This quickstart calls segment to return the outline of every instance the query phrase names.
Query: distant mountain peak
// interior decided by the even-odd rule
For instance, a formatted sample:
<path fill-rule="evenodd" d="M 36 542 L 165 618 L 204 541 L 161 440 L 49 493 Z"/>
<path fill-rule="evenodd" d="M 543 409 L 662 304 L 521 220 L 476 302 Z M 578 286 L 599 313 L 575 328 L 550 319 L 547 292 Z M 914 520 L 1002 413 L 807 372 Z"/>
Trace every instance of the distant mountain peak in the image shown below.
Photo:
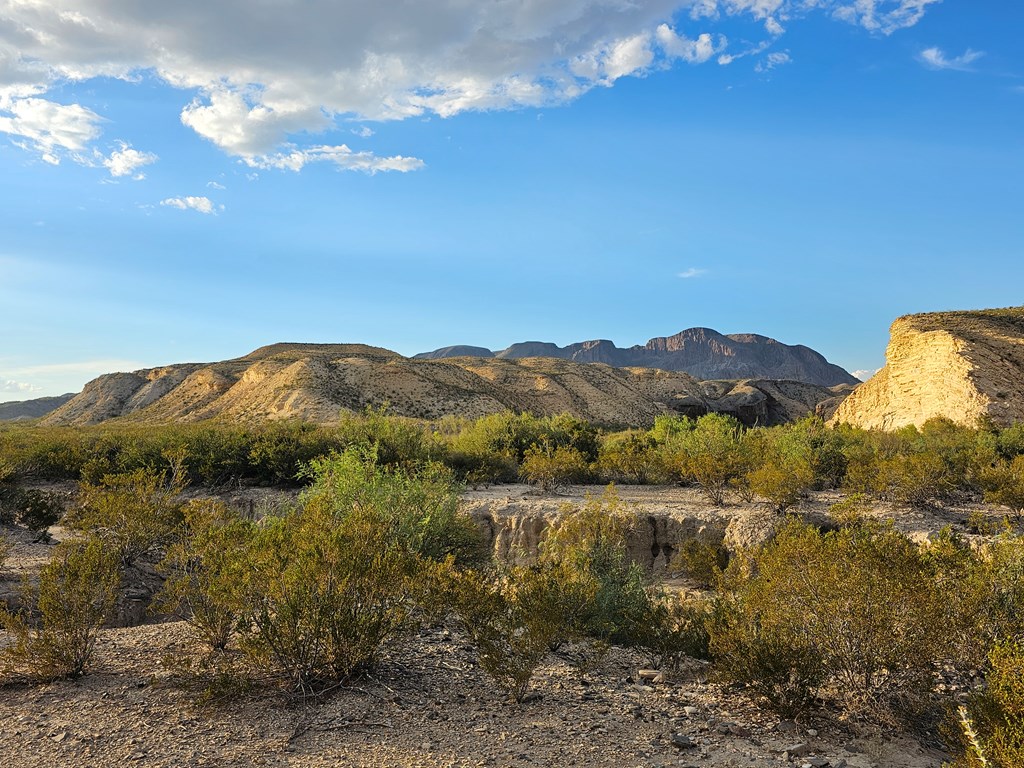
<path fill-rule="evenodd" d="M 859 383 L 857 379 L 840 367 L 829 362 L 819 353 L 804 345 L 788 345 L 766 336 L 748 333 L 726 335 L 708 327 L 693 327 L 669 336 L 652 338 L 647 343 L 622 349 L 607 339 L 588 340 L 562 347 L 550 342 L 530 341 L 517 343 L 497 352 L 484 348 L 458 345 L 415 355 L 419 359 L 440 359 L 463 356 L 508 359 L 545 357 L 589 363 L 603 363 L 616 367 L 651 368 L 688 373 L 698 379 L 738 379 L 751 378 L 800 381 L 825 386 Z"/>

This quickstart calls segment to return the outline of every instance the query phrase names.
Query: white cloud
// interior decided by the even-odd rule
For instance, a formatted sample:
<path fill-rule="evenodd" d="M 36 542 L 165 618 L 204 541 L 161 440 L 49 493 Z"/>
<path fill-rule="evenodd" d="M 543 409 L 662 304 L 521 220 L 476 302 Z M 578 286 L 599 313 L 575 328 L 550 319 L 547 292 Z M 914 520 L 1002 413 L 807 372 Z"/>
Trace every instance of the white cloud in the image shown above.
<path fill-rule="evenodd" d="M 21 394 L 39 392 L 43 388 L 30 383 L 9 379 L 7 380 L 0 380 L 0 392 L 5 393 L 16 393 Z"/>
<path fill-rule="evenodd" d="M 309 163 L 318 162 L 327 162 L 335 164 L 340 170 L 362 171 L 371 175 L 381 172 L 393 171 L 406 172 L 422 169 L 426 165 L 421 159 L 401 156 L 380 157 L 369 151 L 353 152 L 346 144 L 336 146 L 321 146 L 304 149 L 293 149 L 287 152 L 248 158 L 247 162 L 253 167 L 264 169 L 273 169 L 299 171 Z"/>
<path fill-rule="evenodd" d="M 182 210 L 193 210 L 203 214 L 211 215 L 215 215 L 219 210 L 223 210 L 223 206 L 218 207 L 208 198 L 204 196 L 184 196 L 168 198 L 161 201 L 160 205 L 175 208 Z"/>
<path fill-rule="evenodd" d="M 78 104 L 65 105 L 39 98 L 29 97 L 0 99 L 0 131 L 18 138 L 19 144 L 38 153 L 43 160 L 54 165 L 59 164 L 63 156 L 79 156 L 80 162 L 89 143 L 99 136 L 102 117 Z"/>
<path fill-rule="evenodd" d="M 361 126 L 357 129 L 353 129 L 352 132 L 355 135 L 361 138 L 369 138 L 374 135 L 374 131 L 366 126 Z"/>
<path fill-rule="evenodd" d="M 215 181 L 208 181 L 206 187 L 221 191 L 225 190 L 226 186 Z"/>
<path fill-rule="evenodd" d="M 859 369 L 851 372 L 853 376 L 863 382 L 869 379 L 881 369 Z"/>
<path fill-rule="evenodd" d="M 708 273 L 708 269 L 691 267 L 677 274 L 678 277 L 684 279 L 690 279 L 702 276 Z"/>
<path fill-rule="evenodd" d="M 679 34 L 667 24 L 661 24 L 656 31 L 656 38 L 667 56 L 681 59 L 691 64 L 698 64 L 706 62 L 716 54 L 724 50 L 727 45 L 727 39 L 723 36 L 719 36 L 715 40 L 709 33 L 703 33 L 695 39 L 689 39 Z"/>
<path fill-rule="evenodd" d="M 780 66 L 790 63 L 792 60 L 787 52 L 773 52 L 769 54 L 760 62 L 755 66 L 755 71 L 760 72 L 765 72 L 770 71 Z"/>
<path fill-rule="evenodd" d="M 230 155 L 269 166 L 294 152 L 317 154 L 324 141 L 309 137 L 351 120 L 392 120 L 431 115 L 446 117 L 466 111 L 550 106 L 574 100 L 594 88 L 682 61 L 702 64 L 717 55 L 723 64 L 747 54 L 726 52 L 726 40 L 711 27 L 724 15 L 747 15 L 759 21 L 774 40 L 799 17 L 818 11 L 884 35 L 916 23 L 934 0 L 543 0 L 469 3 L 464 0 L 375 0 L 311 0 L 252 4 L 246 0 L 143 2 L 128 0 L 0 0 L 0 128 L 53 163 L 68 153 L 81 153 L 98 136 L 100 117 L 81 105 L 61 105 L 41 98 L 51 86 L 106 76 L 130 80 L 147 72 L 191 93 L 183 98 L 181 121 Z"/>
<path fill-rule="evenodd" d="M 144 179 L 144 174 L 137 170 L 143 167 L 156 162 L 158 158 L 155 154 L 136 150 L 125 143 L 120 141 L 120 148 L 102 161 L 102 165 L 107 168 L 113 177 L 131 176 L 136 180 Z"/>
<path fill-rule="evenodd" d="M 973 50 L 969 48 L 959 56 L 948 58 L 939 47 L 931 47 L 921 51 L 918 57 L 919 61 L 930 68 L 940 70 L 950 69 L 948 70 L 970 71 L 970 65 L 983 56 L 984 52 Z"/>
<path fill-rule="evenodd" d="M 870 31 L 890 35 L 898 30 L 915 25 L 923 16 L 928 6 L 942 0 L 851 0 L 844 0 L 830 4 L 834 7 L 833 14 L 836 18 L 861 26 Z"/>

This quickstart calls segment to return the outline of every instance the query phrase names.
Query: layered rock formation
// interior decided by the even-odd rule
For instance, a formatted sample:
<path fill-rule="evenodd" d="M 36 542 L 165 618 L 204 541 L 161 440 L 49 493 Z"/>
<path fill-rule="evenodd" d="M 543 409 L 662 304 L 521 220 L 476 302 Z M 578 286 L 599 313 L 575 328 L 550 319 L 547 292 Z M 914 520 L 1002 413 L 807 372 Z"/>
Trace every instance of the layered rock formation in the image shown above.
<path fill-rule="evenodd" d="M 818 404 L 843 394 L 844 386 L 830 388 L 797 382 L 756 380 L 732 381 L 698 381 L 686 374 L 642 368 L 616 368 L 548 358 L 508 359 L 462 357 L 433 360 L 409 360 L 391 351 L 359 345 L 274 344 L 237 359 L 208 364 L 192 363 L 102 376 L 88 383 L 80 394 L 44 419 L 46 424 L 94 424 L 113 418 L 151 422 L 190 421 L 221 417 L 238 420 L 299 419 L 323 423 L 335 422 L 340 412 L 387 404 L 391 414 L 431 419 L 452 415 L 473 418 L 507 409 L 544 415 L 568 412 L 591 422 L 617 426 L 649 426 L 659 414 L 674 413 L 696 416 L 712 411 L 732 413 L 748 424 L 774 424 L 797 419 L 815 411 Z"/>
<path fill-rule="evenodd" d="M 868 429 L 892 430 L 908 425 L 919 426 L 932 417 L 945 417 L 964 425 L 975 426 L 982 417 L 1002 426 L 1024 420 L 1024 307 L 1004 309 L 920 314 L 898 318 L 891 326 L 885 367 L 840 404 L 832 418 L 832 423 L 846 423 Z"/>
<path fill-rule="evenodd" d="M 790 346 L 767 337 L 754 334 L 723 335 L 709 328 L 691 328 L 673 336 L 652 338 L 646 344 L 621 349 L 609 340 L 593 340 L 562 347 L 546 342 L 519 342 L 497 353 L 480 347 L 454 346 L 415 355 L 419 359 L 442 359 L 461 356 L 507 359 L 544 357 L 584 362 L 604 363 L 614 367 L 643 367 L 684 372 L 700 379 L 740 379 L 753 378 L 801 381 L 826 386 L 843 384 L 856 385 L 859 381 L 839 366 L 830 363 L 816 351 L 802 345 Z"/>

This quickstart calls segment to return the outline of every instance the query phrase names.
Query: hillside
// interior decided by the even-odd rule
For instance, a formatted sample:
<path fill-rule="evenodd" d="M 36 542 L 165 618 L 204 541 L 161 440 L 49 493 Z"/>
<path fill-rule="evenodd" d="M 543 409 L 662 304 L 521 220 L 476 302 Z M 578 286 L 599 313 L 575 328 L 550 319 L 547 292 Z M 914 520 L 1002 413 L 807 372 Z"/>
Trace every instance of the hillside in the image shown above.
<path fill-rule="evenodd" d="M 698 381 L 685 373 L 639 368 L 617 368 L 549 358 L 512 359 L 464 357 L 427 360 L 408 359 L 384 349 L 357 345 L 274 344 L 236 359 L 212 363 L 190 363 L 124 373 L 110 373 L 89 382 L 80 394 L 45 418 L 45 424 L 95 424 L 115 417 L 135 421 L 192 421 L 220 417 L 242 420 L 299 419 L 325 423 L 335 420 L 343 409 L 355 410 L 386 404 L 394 415 L 434 419 L 446 416 L 476 417 L 510 409 L 544 415 L 567 412 L 596 423 L 623 426 L 647 426 L 661 413 L 677 413 L 695 416 L 711 411 L 732 413 L 746 423 L 774 424 L 799 418 L 852 389 L 844 386 L 830 388 L 791 381 Z"/>
<path fill-rule="evenodd" d="M 544 357 L 590 363 L 603 363 L 615 367 L 642 367 L 687 373 L 699 379 L 743 379 L 750 378 L 799 381 L 826 386 L 842 384 L 856 385 L 859 381 L 840 367 L 830 363 L 816 351 L 801 345 L 788 345 L 764 336 L 753 334 L 725 335 L 709 328 L 692 328 L 671 336 L 652 338 L 645 344 L 622 349 L 609 340 L 591 340 L 562 347 L 546 342 L 521 342 L 495 353 L 485 348 L 457 345 L 415 355 L 416 359 L 432 360 L 463 356 L 505 359 Z"/>
<path fill-rule="evenodd" d="M 72 392 L 61 396 L 45 397 L 22 401 L 4 402 L 0 404 L 0 421 L 28 420 L 41 417 L 51 412 L 70 400 L 75 396 Z"/>
<path fill-rule="evenodd" d="M 1001 426 L 1024 420 L 1024 307 L 1001 309 L 920 314 L 900 317 L 891 326 L 885 367 L 840 404 L 833 418 L 834 423 L 846 423 L 865 428 L 892 430 L 911 424 L 919 426 L 930 418 L 943 416 L 965 425 L 975 425 L 981 417 Z"/>

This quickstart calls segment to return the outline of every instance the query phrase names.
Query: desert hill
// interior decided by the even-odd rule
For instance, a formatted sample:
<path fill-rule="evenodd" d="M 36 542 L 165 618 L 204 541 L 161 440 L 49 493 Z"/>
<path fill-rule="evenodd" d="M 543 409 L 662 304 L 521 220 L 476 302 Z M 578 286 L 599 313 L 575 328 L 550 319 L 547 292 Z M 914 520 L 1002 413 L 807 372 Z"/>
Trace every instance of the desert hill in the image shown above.
<path fill-rule="evenodd" d="M 890 430 L 911 424 L 919 426 L 932 417 L 943 416 L 965 425 L 975 425 L 979 418 L 986 418 L 1001 426 L 1024 420 L 1024 307 L 1000 309 L 919 314 L 900 317 L 891 326 L 885 367 L 838 406 L 832 421 L 867 428 Z"/>
<path fill-rule="evenodd" d="M 6 421 L 27 420 L 41 417 L 51 412 L 74 397 L 74 392 L 63 395 L 30 399 L 32 400 L 6 402 L 0 403 L 0 421 Z"/>
<path fill-rule="evenodd" d="M 830 363 L 819 353 L 805 346 L 784 344 L 768 337 L 754 334 L 737 334 L 725 335 L 708 328 L 690 328 L 672 336 L 653 338 L 644 344 L 622 349 L 609 340 L 592 340 L 561 347 L 549 342 L 521 342 L 497 352 L 484 348 L 457 345 L 415 355 L 416 359 L 434 360 L 465 356 L 506 359 L 545 357 L 589 363 L 602 363 L 621 368 L 641 367 L 683 372 L 700 379 L 744 379 L 749 378 L 799 381 L 826 386 L 842 384 L 856 385 L 859 381 L 842 368 Z"/>
<path fill-rule="evenodd" d="M 113 418 L 151 422 L 190 421 L 221 417 L 239 420 L 300 419 L 329 424 L 343 411 L 388 404 L 391 414 L 433 419 L 451 415 L 475 417 L 510 409 L 544 415 L 567 412 L 592 422 L 620 426 L 648 426 L 658 414 L 673 413 L 697 416 L 710 411 L 732 413 L 748 424 L 775 424 L 799 418 L 853 389 L 847 386 L 827 387 L 798 382 L 755 379 L 736 381 L 699 381 L 684 373 L 641 368 L 618 368 L 550 358 L 513 359 L 460 357 L 436 360 L 408 359 L 388 350 L 360 345 L 274 344 L 235 359 L 211 363 L 189 363 L 123 373 L 111 373 L 90 381 L 81 393 L 45 418 L 44 424 L 94 424 Z"/>

